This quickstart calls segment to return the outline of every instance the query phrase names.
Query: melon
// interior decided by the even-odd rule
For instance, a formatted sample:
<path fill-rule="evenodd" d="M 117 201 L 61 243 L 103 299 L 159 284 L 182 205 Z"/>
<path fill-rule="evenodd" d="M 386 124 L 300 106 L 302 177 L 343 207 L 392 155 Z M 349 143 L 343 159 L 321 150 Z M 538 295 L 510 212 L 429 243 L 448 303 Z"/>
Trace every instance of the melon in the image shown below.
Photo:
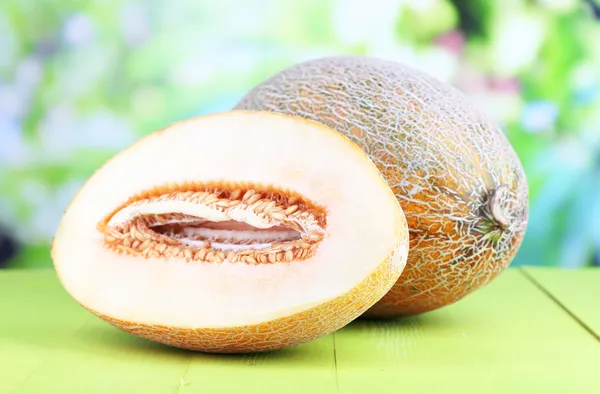
<path fill-rule="evenodd" d="M 408 221 L 410 233 L 410 249 L 407 266 L 399 280 L 387 295 L 364 315 L 376 317 L 412 315 L 429 311 L 452 303 L 488 283 L 510 264 L 519 248 L 526 230 L 528 217 L 528 187 L 522 165 L 506 137 L 495 123 L 456 89 L 424 73 L 399 63 L 370 57 L 344 56 L 312 60 L 292 66 L 276 74 L 257 86 L 241 99 L 235 109 L 264 110 L 298 116 L 319 122 L 350 138 L 374 161 L 399 200 Z"/>
<path fill-rule="evenodd" d="M 136 336 L 177 347 L 208 352 L 247 352 L 271 350 L 297 345 L 325 335 L 349 323 L 383 297 L 400 276 L 408 254 L 408 226 L 397 199 L 372 161 L 353 142 L 325 126 L 297 117 L 251 111 L 232 111 L 185 120 L 148 135 L 114 156 L 85 182 L 63 215 L 53 243 L 52 256 L 59 279 L 68 293 L 83 307 L 113 325 Z"/>

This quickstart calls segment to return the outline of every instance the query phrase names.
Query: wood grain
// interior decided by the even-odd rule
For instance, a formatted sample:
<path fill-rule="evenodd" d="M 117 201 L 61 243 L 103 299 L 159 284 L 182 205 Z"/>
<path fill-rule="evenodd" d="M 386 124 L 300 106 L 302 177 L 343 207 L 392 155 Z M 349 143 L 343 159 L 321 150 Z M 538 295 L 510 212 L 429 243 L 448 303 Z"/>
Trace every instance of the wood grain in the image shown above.
<path fill-rule="evenodd" d="M 595 378 L 600 360 L 600 347 L 592 336 L 517 270 L 508 270 L 499 278 L 483 289 L 453 305 L 418 317 L 388 321 L 358 321 L 335 333 L 339 387 L 342 394 L 374 392 L 379 394 L 394 393 L 546 393 L 600 393 L 600 381 Z"/>
<path fill-rule="evenodd" d="M 237 391 L 262 393 L 274 392 L 281 393 L 336 392 L 336 381 L 332 335 L 298 347 L 277 352 L 248 355 L 211 355 L 185 351 L 158 344 L 129 335 L 105 323 L 80 307 L 64 292 L 53 271 L 0 271 L 0 315 L 7 319 L 0 324 L 0 394 L 9 393 L 25 394 L 58 392 L 69 393 L 191 393 L 195 392 L 212 393 Z"/>
<path fill-rule="evenodd" d="M 64 292 L 53 271 L 9 271 L 0 274 L 0 313 L 8 323 L 0 326 L 0 393 L 129 393 L 172 393 L 176 391 L 191 356 L 182 352 L 128 335 L 94 317 L 78 305 Z"/>
<path fill-rule="evenodd" d="M 181 389 L 181 394 L 196 393 L 232 393 L 257 394 L 272 393 L 281 394 L 336 393 L 337 387 L 335 365 L 335 358 L 333 348 L 333 335 L 328 335 L 312 342 L 288 349 L 266 353 L 243 355 L 208 355 L 198 354 L 193 360 L 185 378 L 190 384 Z"/>
<path fill-rule="evenodd" d="M 577 270 L 563 269 L 554 269 L 542 267 L 528 267 L 523 270 L 532 280 L 550 294 L 562 307 L 566 309 L 582 324 L 600 340 L 600 269 L 596 268 L 589 268 Z"/>

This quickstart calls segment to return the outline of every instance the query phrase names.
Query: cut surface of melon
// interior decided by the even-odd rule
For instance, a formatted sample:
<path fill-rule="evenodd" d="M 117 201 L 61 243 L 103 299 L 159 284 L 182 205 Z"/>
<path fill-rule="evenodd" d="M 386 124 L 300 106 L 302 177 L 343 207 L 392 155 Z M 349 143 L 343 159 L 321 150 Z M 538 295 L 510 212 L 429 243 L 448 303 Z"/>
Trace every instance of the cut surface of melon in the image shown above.
<path fill-rule="evenodd" d="M 136 335 L 178 347 L 215 352 L 238 352 L 267 350 L 297 345 L 333 331 L 353 320 L 382 297 L 396 281 L 405 265 L 408 249 L 408 229 L 401 207 L 375 166 L 357 146 L 329 128 L 299 118 L 263 112 L 237 111 L 196 118 L 181 122 L 147 136 L 111 159 L 86 182 L 65 212 L 53 244 L 52 257 L 63 286 L 77 302 L 110 323 Z"/>

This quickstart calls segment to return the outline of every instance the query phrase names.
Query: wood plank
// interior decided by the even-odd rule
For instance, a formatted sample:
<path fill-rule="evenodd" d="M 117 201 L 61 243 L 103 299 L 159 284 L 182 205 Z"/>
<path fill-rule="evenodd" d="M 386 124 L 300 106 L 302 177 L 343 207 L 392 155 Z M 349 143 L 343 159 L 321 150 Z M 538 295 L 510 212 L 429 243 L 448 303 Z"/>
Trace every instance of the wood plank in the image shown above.
<path fill-rule="evenodd" d="M 0 272 L 0 300 L 10 300 L 10 302 L 0 302 L 0 316 L 7 320 L 0 325 L 0 393 L 17 393 L 21 394 L 38 393 L 173 393 L 177 391 L 182 377 L 191 360 L 191 354 L 134 337 L 108 325 L 86 311 L 74 302 L 61 287 L 53 271 L 8 272 Z"/>
<path fill-rule="evenodd" d="M 185 379 L 190 384 L 181 389 L 181 394 L 196 393 L 295 394 L 315 393 L 334 394 L 337 390 L 335 363 L 335 356 L 333 350 L 333 335 L 328 335 L 312 342 L 288 349 L 266 353 L 246 355 L 199 355 L 194 358 Z"/>
<path fill-rule="evenodd" d="M 528 267 L 524 269 L 527 275 L 543 288 L 551 294 L 553 298 L 565 308 L 600 340 L 600 268 L 590 268 L 574 270 L 566 269 L 553 269 L 541 267 Z"/>
<path fill-rule="evenodd" d="M 600 380 L 596 378 L 600 361 L 600 346 L 592 336 L 544 293 L 536 287 L 519 270 L 508 270 L 488 286 L 455 304 L 417 317 L 387 321 L 358 321 L 335 333 L 339 390 L 341 394 L 375 392 L 379 394 L 394 393 L 460 393 L 473 392 L 491 394 L 543 393 L 547 394 L 558 393 L 600 394 Z"/>
<path fill-rule="evenodd" d="M 52 270 L 40 271 L 13 270 L 9 271 L 0 271 L 0 393 L 12 392 L 19 385 L 50 355 L 68 339 L 84 322 L 89 316 L 74 303 L 70 302 L 66 293 L 57 291 L 56 281 L 48 280 L 53 274 Z"/>
<path fill-rule="evenodd" d="M 335 393 L 339 389 L 340 393 L 361 393 L 375 391 L 379 394 L 403 392 L 418 393 L 441 392 L 518 393 L 533 392 L 556 393 L 573 392 L 584 393 L 600 393 L 600 382 L 594 377 L 600 364 L 600 346 L 596 340 L 541 290 L 533 285 L 520 271 L 510 270 L 487 287 L 453 306 L 418 317 L 386 322 L 358 321 L 335 334 L 292 349 L 262 354 L 239 356 L 208 355 L 182 351 L 139 339 L 112 327 L 84 311 L 62 290 L 53 271 L 0 271 L 0 393 L 42 393 L 53 392 L 96 393 L 193 393 L 238 391 L 268 393 Z M 334 339 L 337 356 L 337 380 L 334 353 Z"/>
<path fill-rule="evenodd" d="M 0 271 L 0 313 L 9 324 L 0 323 L 0 393 L 32 394 L 53 392 L 76 393 L 210 393 L 240 391 L 247 393 L 334 393 L 336 389 L 335 361 L 332 335 L 292 349 L 255 355 L 210 355 L 179 350 L 134 337 L 110 326 L 78 306 L 61 287 L 53 271 Z"/>

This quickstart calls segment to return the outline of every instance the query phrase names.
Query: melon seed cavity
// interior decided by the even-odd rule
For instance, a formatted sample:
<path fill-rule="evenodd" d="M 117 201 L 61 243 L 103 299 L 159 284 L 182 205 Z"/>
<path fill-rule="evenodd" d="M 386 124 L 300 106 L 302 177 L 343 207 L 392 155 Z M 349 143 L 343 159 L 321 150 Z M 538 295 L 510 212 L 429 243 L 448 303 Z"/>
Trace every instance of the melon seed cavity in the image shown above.
<path fill-rule="evenodd" d="M 181 258 L 188 262 L 265 264 L 303 260 L 312 256 L 323 237 L 326 226 L 325 210 L 300 195 L 286 191 L 249 185 L 233 185 L 229 183 L 213 183 L 209 184 L 193 184 L 156 188 L 133 197 L 98 224 L 98 230 L 103 234 L 105 246 L 115 252 L 147 258 Z"/>

